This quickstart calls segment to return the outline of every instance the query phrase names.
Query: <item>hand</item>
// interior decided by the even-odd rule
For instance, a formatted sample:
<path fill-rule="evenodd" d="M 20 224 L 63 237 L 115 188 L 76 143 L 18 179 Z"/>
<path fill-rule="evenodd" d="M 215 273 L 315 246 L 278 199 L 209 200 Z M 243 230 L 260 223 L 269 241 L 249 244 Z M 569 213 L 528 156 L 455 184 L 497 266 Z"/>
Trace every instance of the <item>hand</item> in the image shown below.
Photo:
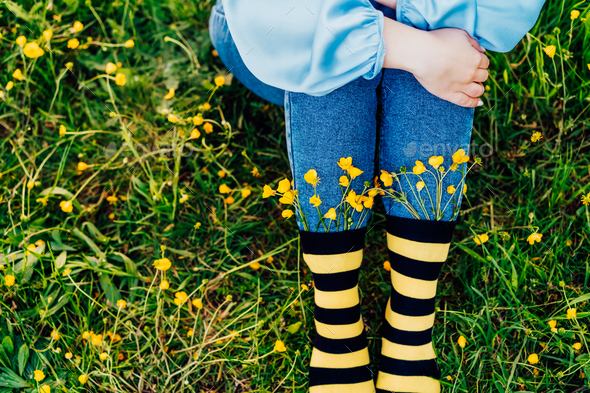
<path fill-rule="evenodd" d="M 429 31 L 422 31 L 386 18 L 386 23 L 384 29 L 384 36 L 386 47 L 386 56 L 384 67 L 401 69 L 411 72 L 423 87 L 435 96 L 464 107 L 474 107 L 484 104 L 478 98 L 485 90 L 482 84 L 488 77 L 489 58 L 483 54 L 484 49 L 463 30 L 455 28 L 448 28 Z"/>

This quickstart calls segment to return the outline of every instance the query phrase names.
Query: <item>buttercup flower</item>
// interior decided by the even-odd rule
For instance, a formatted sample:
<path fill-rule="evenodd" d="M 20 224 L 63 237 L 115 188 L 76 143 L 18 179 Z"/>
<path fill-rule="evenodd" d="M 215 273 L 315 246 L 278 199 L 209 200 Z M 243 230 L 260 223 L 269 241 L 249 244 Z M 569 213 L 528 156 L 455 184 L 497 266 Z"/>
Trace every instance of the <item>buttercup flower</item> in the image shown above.
<path fill-rule="evenodd" d="M 318 207 L 322 202 L 319 197 L 320 196 L 314 195 L 309 199 L 310 204 L 314 205 L 312 206 L 314 207 Z"/>
<path fill-rule="evenodd" d="M 77 166 L 77 168 L 79 171 L 83 171 L 87 169 L 88 167 L 88 165 L 84 162 L 79 162 Z"/>
<path fill-rule="evenodd" d="M 82 31 L 84 26 L 81 22 L 77 21 L 73 24 L 73 26 L 72 27 L 74 31 L 78 32 Z"/>
<path fill-rule="evenodd" d="M 570 18 L 573 20 L 578 18 L 580 14 L 580 11 L 578 10 L 572 10 L 570 14 Z"/>
<path fill-rule="evenodd" d="M 231 189 L 225 184 L 223 184 L 219 186 L 219 192 L 222 194 L 227 194 L 231 192 Z"/>
<path fill-rule="evenodd" d="M 452 159 L 454 163 L 459 164 L 465 163 L 469 161 L 470 157 L 466 155 L 465 151 L 463 149 L 459 149 L 456 153 L 453 154 Z"/>
<path fill-rule="evenodd" d="M 13 81 L 9 81 L 6 86 L 5 89 L 6 91 L 10 91 L 13 87 L 14 85 Z"/>
<path fill-rule="evenodd" d="M 280 352 L 285 352 L 286 350 L 286 348 L 283 342 L 279 340 L 276 340 L 274 348 L 275 351 Z"/>
<path fill-rule="evenodd" d="M 475 243 L 480 245 L 488 241 L 489 239 L 489 237 L 487 233 L 483 233 L 485 234 L 481 234 L 474 237 L 473 239 L 475 242 Z"/>
<path fill-rule="evenodd" d="M 342 157 L 337 163 L 339 167 L 343 170 L 349 171 L 348 170 L 352 165 L 352 157 L 348 157 L 346 158 Z"/>
<path fill-rule="evenodd" d="M 572 348 L 575 350 L 580 350 L 582 346 L 583 345 L 579 342 L 576 342 L 576 343 L 572 345 Z"/>
<path fill-rule="evenodd" d="M 231 196 L 227 196 L 229 197 L 226 197 L 224 201 L 225 201 L 226 204 L 231 204 L 235 202 L 235 199 Z"/>
<path fill-rule="evenodd" d="M 566 312 L 566 318 L 569 319 L 574 319 L 577 315 L 577 309 L 573 308 L 568 308 Z"/>
<path fill-rule="evenodd" d="M 51 334 L 50 332 L 50 336 L 54 341 L 58 341 L 60 337 L 59 332 L 55 330 L 52 330 Z"/>
<path fill-rule="evenodd" d="M 341 176 L 339 179 L 339 185 L 343 186 L 344 187 L 348 187 L 350 183 L 349 184 L 349 180 L 347 176 Z"/>
<path fill-rule="evenodd" d="M 107 74 L 111 74 L 117 70 L 117 66 L 114 63 L 110 62 L 108 63 L 107 64 L 105 70 Z"/>
<path fill-rule="evenodd" d="M 11 275 L 5 275 L 4 279 L 5 283 L 6 286 L 10 287 L 14 285 L 16 280 L 15 276 Z"/>
<path fill-rule="evenodd" d="M 188 296 L 185 291 L 182 291 L 175 293 L 175 297 L 174 302 L 177 306 L 181 306 L 186 300 L 188 297 Z"/>
<path fill-rule="evenodd" d="M 550 327 L 552 332 L 557 332 L 556 326 L 557 322 L 556 320 L 550 320 L 548 323 L 548 324 Z"/>
<path fill-rule="evenodd" d="M 430 156 L 428 163 L 436 169 L 443 163 L 444 159 L 442 156 L 432 156 L 431 158 Z"/>
<path fill-rule="evenodd" d="M 538 142 L 542 137 L 542 136 L 541 132 L 537 132 L 533 132 L 533 133 L 531 137 L 531 141 L 534 142 Z"/>
<path fill-rule="evenodd" d="M 73 208 L 72 202 L 70 201 L 61 201 L 60 203 L 60 207 L 62 210 L 62 211 L 67 213 L 72 212 Z"/>
<path fill-rule="evenodd" d="M 421 161 L 415 161 L 415 165 L 413 168 L 413 172 L 415 175 L 419 175 L 423 173 L 426 169 L 424 165 Z"/>
<path fill-rule="evenodd" d="M 13 73 L 12 75 L 14 79 L 16 79 L 20 81 L 23 79 L 23 75 L 21 70 L 20 69 L 16 69 Z"/>
<path fill-rule="evenodd" d="M 533 353 L 534 354 L 530 354 L 527 359 L 528 361 L 531 365 L 537 364 L 539 362 L 539 358 L 537 354 Z"/>
<path fill-rule="evenodd" d="M 103 344 L 103 338 L 102 334 L 91 334 L 91 341 L 93 345 L 98 346 L 99 346 Z"/>
<path fill-rule="evenodd" d="M 462 193 L 464 194 L 462 195 L 465 195 L 467 191 L 467 185 L 465 182 L 463 189 Z"/>
<path fill-rule="evenodd" d="M 346 200 L 351 206 L 352 208 L 356 209 L 359 201 L 360 199 L 360 197 L 357 198 L 356 192 L 354 190 L 350 190 L 348 196 L 347 194 Z"/>
<path fill-rule="evenodd" d="M 324 218 L 330 219 L 332 220 L 336 220 L 337 216 L 336 212 L 334 208 L 330 208 L 327 213 L 324 214 Z"/>
<path fill-rule="evenodd" d="M 45 379 L 45 374 L 40 370 L 34 370 L 34 379 L 39 382 Z"/>
<path fill-rule="evenodd" d="M 121 299 L 119 300 L 118 300 L 116 304 L 117 304 L 117 307 L 123 309 L 121 308 L 126 308 L 127 304 L 127 302 L 125 300 Z"/>
<path fill-rule="evenodd" d="M 383 264 L 383 268 L 387 271 L 391 271 L 391 265 L 389 261 L 385 261 Z"/>
<path fill-rule="evenodd" d="M 194 128 L 191 132 L 190 139 L 194 139 L 199 138 L 201 134 L 197 128 Z"/>
<path fill-rule="evenodd" d="M 172 123 L 176 123 L 178 122 L 178 118 L 177 116 L 173 114 L 169 114 L 167 118 L 168 121 Z"/>
<path fill-rule="evenodd" d="M 219 76 L 214 79 L 215 85 L 219 87 L 225 84 L 225 78 L 223 76 Z"/>
<path fill-rule="evenodd" d="M 133 40 L 127 40 L 124 45 L 127 48 L 133 48 L 134 46 L 135 45 Z"/>
<path fill-rule="evenodd" d="M 69 360 L 70 359 L 72 359 L 73 355 L 71 352 L 67 352 L 66 354 L 65 352 L 65 358 Z"/>
<path fill-rule="evenodd" d="M 286 204 L 293 204 L 295 200 L 295 193 L 294 195 L 293 191 L 288 191 L 283 194 L 283 195 L 279 200 L 279 202 Z"/>
<path fill-rule="evenodd" d="M 27 40 L 25 36 L 19 36 L 16 40 L 16 42 L 21 48 L 26 44 Z"/>
<path fill-rule="evenodd" d="M 293 211 L 292 211 L 288 209 L 282 211 L 282 217 L 286 219 L 288 219 L 294 215 Z"/>
<path fill-rule="evenodd" d="M 271 188 L 270 186 L 266 185 L 264 185 L 263 189 L 263 193 L 262 197 L 265 198 L 267 198 L 275 195 L 276 191 Z"/>
<path fill-rule="evenodd" d="M 167 258 L 161 258 L 163 259 L 158 259 L 153 262 L 153 265 L 157 270 L 164 271 L 168 270 L 171 266 L 171 261 Z"/>
<path fill-rule="evenodd" d="M 211 134 L 213 131 L 213 125 L 211 123 L 207 122 L 206 123 L 202 125 L 204 130 L 207 134 Z"/>
<path fill-rule="evenodd" d="M 290 182 L 288 179 L 284 179 L 280 181 L 278 185 L 277 190 L 280 193 L 284 193 L 290 190 Z"/>
<path fill-rule="evenodd" d="M 23 51 L 23 52 L 27 57 L 32 58 L 36 58 L 40 57 L 44 54 L 44 50 L 39 47 L 38 44 L 33 42 L 34 43 L 28 43 L 24 46 Z"/>
<path fill-rule="evenodd" d="M 160 289 L 165 290 L 169 288 L 169 282 L 166 280 L 162 280 L 162 281 L 159 286 Z"/>
<path fill-rule="evenodd" d="M 467 341 L 465 337 L 464 336 L 460 336 L 457 341 L 458 345 L 462 348 L 465 348 Z"/>
<path fill-rule="evenodd" d="M 79 40 L 76 38 L 72 38 L 74 39 L 70 39 L 67 44 L 67 47 L 71 49 L 76 49 L 80 44 Z"/>
<path fill-rule="evenodd" d="M 50 41 L 53 35 L 53 31 L 51 30 L 44 30 L 42 34 L 46 41 Z"/>
<path fill-rule="evenodd" d="M 383 183 L 384 187 L 390 187 L 393 183 L 393 178 L 387 171 L 381 170 L 381 174 L 379 178 Z"/>
<path fill-rule="evenodd" d="M 420 181 L 416 183 L 416 188 L 419 193 L 425 186 L 425 182 L 424 181 Z"/>
<path fill-rule="evenodd" d="M 354 179 L 364 173 L 364 171 L 363 171 L 358 168 L 351 166 L 350 167 L 348 170 L 349 176 L 350 174 L 351 179 Z"/>
<path fill-rule="evenodd" d="M 581 200 L 582 204 L 587 206 L 590 205 L 590 193 L 586 195 L 582 195 Z"/>
<path fill-rule="evenodd" d="M 192 301 L 192 305 L 196 307 L 198 309 L 202 309 L 203 307 L 202 300 L 197 298 Z"/>
<path fill-rule="evenodd" d="M 164 96 L 164 99 L 168 100 L 174 97 L 175 93 L 175 89 L 169 89 L 168 93 Z"/>
<path fill-rule="evenodd" d="M 248 197 L 251 193 L 251 190 L 249 189 L 245 189 L 241 190 L 241 197 L 244 198 Z"/>
<path fill-rule="evenodd" d="M 88 375 L 84 374 L 83 374 L 78 377 L 78 381 L 82 384 L 85 384 L 88 380 Z"/>
<path fill-rule="evenodd" d="M 45 384 L 46 385 L 42 385 L 39 390 L 40 393 L 50 393 L 51 391 L 51 389 L 49 385 Z"/>
<path fill-rule="evenodd" d="M 532 233 L 532 234 L 528 236 L 527 241 L 528 241 L 530 245 L 532 245 L 536 242 L 540 242 L 543 235 L 538 233 Z"/>
<path fill-rule="evenodd" d="M 124 86 L 126 83 L 126 78 L 124 74 L 120 73 L 118 73 L 115 78 L 115 83 L 120 86 Z"/>
<path fill-rule="evenodd" d="M 118 200 L 118 198 L 116 196 L 112 195 L 110 197 L 109 195 L 106 199 L 109 203 L 109 205 L 116 205 L 116 203 Z"/>
<path fill-rule="evenodd" d="M 59 128 L 59 133 L 60 137 L 63 137 L 65 135 L 66 131 L 66 129 L 64 125 L 60 125 Z"/>
<path fill-rule="evenodd" d="M 452 185 L 451 185 L 447 187 L 447 193 L 449 194 L 453 194 L 456 190 L 454 186 Z"/>
<path fill-rule="evenodd" d="M 556 52 L 556 48 L 554 45 L 550 45 L 546 47 L 542 50 L 551 58 L 553 58 Z"/>
<path fill-rule="evenodd" d="M 370 197 L 366 197 L 368 198 L 364 199 L 363 206 L 368 209 L 371 209 L 374 203 L 374 198 Z"/>
<path fill-rule="evenodd" d="M 312 185 L 314 187 L 316 187 L 319 181 L 318 174 L 316 170 L 314 169 L 310 169 L 304 176 L 304 180 L 308 183 Z"/>
<path fill-rule="evenodd" d="M 192 119 L 195 126 L 198 126 L 203 124 L 204 120 L 200 114 L 198 115 L 193 117 Z"/>

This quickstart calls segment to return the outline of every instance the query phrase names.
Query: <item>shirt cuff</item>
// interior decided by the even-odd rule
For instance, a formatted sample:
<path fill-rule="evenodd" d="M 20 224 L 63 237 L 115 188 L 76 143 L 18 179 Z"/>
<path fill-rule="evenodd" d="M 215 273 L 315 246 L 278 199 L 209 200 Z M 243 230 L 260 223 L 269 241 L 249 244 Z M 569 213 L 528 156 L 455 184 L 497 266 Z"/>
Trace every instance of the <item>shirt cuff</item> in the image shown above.
<path fill-rule="evenodd" d="M 377 24 L 377 31 L 375 34 L 379 36 L 379 43 L 376 54 L 369 60 L 372 61 L 368 64 L 373 64 L 367 73 L 363 74 L 363 77 L 368 80 L 375 78 L 381 71 L 383 66 L 386 51 L 385 42 L 383 35 L 384 17 L 382 11 L 377 11 L 377 16 L 376 20 Z"/>
<path fill-rule="evenodd" d="M 398 22 L 417 28 L 421 30 L 428 30 L 428 23 L 412 2 L 408 0 L 398 0 L 396 7 L 396 18 Z"/>

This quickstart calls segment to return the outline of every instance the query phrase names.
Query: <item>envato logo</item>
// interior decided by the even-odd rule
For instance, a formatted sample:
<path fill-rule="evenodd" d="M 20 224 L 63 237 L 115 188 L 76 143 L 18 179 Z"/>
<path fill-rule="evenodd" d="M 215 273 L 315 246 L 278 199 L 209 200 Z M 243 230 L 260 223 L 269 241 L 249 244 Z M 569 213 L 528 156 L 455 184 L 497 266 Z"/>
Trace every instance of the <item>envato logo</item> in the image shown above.
<path fill-rule="evenodd" d="M 403 149 L 403 153 L 406 157 L 411 158 L 415 157 L 424 159 L 433 156 L 451 156 L 460 149 L 464 150 L 466 154 L 472 157 L 478 157 L 487 158 L 493 154 L 493 150 L 491 145 L 487 143 L 481 144 L 473 142 L 469 144 L 457 144 L 453 145 L 449 144 L 441 144 L 423 143 L 419 145 L 415 142 L 412 142 Z"/>
<path fill-rule="evenodd" d="M 152 145 L 138 143 L 134 143 L 133 146 L 135 151 L 142 155 L 165 157 L 171 158 L 179 155 L 182 157 L 189 157 L 197 153 L 197 150 L 186 144 L 183 147 L 182 152 L 180 152 L 177 145 L 156 144 Z M 126 142 L 119 146 L 114 141 L 104 147 L 103 151 L 106 157 L 114 157 L 121 146 L 123 150 L 119 156 L 128 157 L 133 156 L 133 151 Z"/>

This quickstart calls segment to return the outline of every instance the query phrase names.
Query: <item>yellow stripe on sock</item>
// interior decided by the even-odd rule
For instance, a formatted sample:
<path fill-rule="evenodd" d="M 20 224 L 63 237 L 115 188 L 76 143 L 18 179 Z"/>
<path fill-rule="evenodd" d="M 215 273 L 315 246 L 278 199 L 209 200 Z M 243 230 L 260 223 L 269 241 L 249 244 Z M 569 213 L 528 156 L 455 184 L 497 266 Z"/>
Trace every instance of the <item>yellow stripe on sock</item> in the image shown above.
<path fill-rule="evenodd" d="M 436 296 L 437 284 L 438 280 L 430 281 L 408 277 L 397 272 L 393 269 L 391 269 L 391 279 L 393 287 L 395 288 L 397 292 L 407 297 L 419 299 L 430 299 Z"/>
<path fill-rule="evenodd" d="M 363 250 L 358 250 L 356 251 L 347 253 L 328 255 L 304 254 L 303 255 L 304 260 L 313 273 L 324 274 L 344 272 L 356 269 L 360 267 L 362 262 Z"/>
<path fill-rule="evenodd" d="M 445 262 L 450 247 L 450 243 L 443 244 L 435 243 L 423 243 L 405 239 L 387 233 L 387 238 L 388 248 L 396 253 L 411 259 L 427 262 Z"/>
<path fill-rule="evenodd" d="M 393 392 L 397 391 L 402 392 L 429 393 L 440 393 L 441 389 L 440 384 L 436 379 L 423 376 L 401 376 L 388 374 L 380 371 L 377 380 L 377 388 Z"/>
<path fill-rule="evenodd" d="M 436 358 L 432 342 L 424 345 L 418 346 L 403 345 L 390 342 L 387 338 L 382 338 L 382 348 L 381 353 L 386 356 L 394 359 L 407 360 L 411 361 L 416 360 L 427 360 Z"/>
<path fill-rule="evenodd" d="M 331 339 L 343 339 L 356 337 L 362 333 L 364 326 L 361 318 L 359 318 L 359 321 L 355 323 L 346 325 L 332 325 L 324 324 L 315 320 L 316 329 L 318 334 L 326 338 Z"/>
<path fill-rule="evenodd" d="M 386 308 L 385 316 L 390 325 L 395 328 L 399 330 L 412 331 L 422 331 L 430 328 L 434 325 L 435 313 L 425 316 L 413 317 L 415 316 L 408 316 L 396 313 L 391 310 L 390 303 L 389 299 Z"/>
<path fill-rule="evenodd" d="M 354 384 L 323 385 L 311 386 L 309 392 L 312 393 L 344 393 L 348 392 L 363 393 L 374 393 L 375 389 L 373 380 Z"/>
<path fill-rule="evenodd" d="M 316 348 L 313 348 L 310 365 L 312 367 L 324 367 L 336 369 L 358 367 L 368 365 L 370 362 L 368 349 L 364 348 L 358 351 L 339 354 L 332 354 L 320 351 Z"/>
<path fill-rule="evenodd" d="M 351 289 L 331 292 L 321 291 L 315 288 L 315 304 L 322 308 L 333 309 L 349 308 L 355 306 L 360 303 L 358 289 L 358 285 L 357 285 Z"/>

